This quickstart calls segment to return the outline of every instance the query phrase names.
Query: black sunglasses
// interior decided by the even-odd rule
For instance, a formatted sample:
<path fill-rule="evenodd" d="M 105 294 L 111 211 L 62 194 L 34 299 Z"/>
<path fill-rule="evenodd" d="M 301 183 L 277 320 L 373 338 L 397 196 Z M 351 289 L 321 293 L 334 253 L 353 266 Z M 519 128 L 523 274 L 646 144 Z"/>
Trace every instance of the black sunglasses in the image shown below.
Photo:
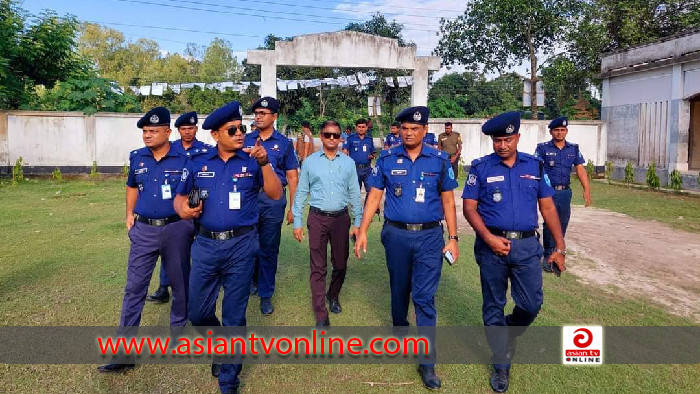
<path fill-rule="evenodd" d="M 340 139 L 341 134 L 339 133 L 327 132 L 323 132 L 322 134 L 324 138 L 329 139 L 334 139 L 332 138 L 339 139 Z"/>
<path fill-rule="evenodd" d="M 239 129 L 244 135 L 247 131 L 247 129 L 246 125 L 241 124 L 241 125 L 229 127 L 228 132 L 229 136 L 234 136 Z"/>

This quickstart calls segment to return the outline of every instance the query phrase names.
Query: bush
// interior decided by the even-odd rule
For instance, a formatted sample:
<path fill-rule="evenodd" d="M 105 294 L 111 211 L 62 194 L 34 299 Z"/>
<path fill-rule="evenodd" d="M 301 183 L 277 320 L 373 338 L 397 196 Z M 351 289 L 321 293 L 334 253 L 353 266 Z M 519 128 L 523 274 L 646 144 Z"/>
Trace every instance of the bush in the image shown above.
<path fill-rule="evenodd" d="M 589 159 L 586 165 L 586 171 L 588 175 L 589 180 L 594 178 L 595 172 L 595 166 L 593 162 Z"/>
<path fill-rule="evenodd" d="M 628 161 L 625 167 L 625 171 L 624 182 L 629 183 L 633 183 L 634 181 L 634 169 L 632 163 L 633 162 Z"/>
<path fill-rule="evenodd" d="M 646 183 L 650 188 L 657 189 L 660 187 L 660 180 L 656 172 L 656 163 L 652 161 L 648 168 L 646 174 Z"/>
<path fill-rule="evenodd" d="M 92 179 L 96 179 L 98 176 L 98 167 L 96 161 L 93 161 L 93 162 L 89 176 Z"/>
<path fill-rule="evenodd" d="M 669 186 L 673 189 L 678 191 L 682 189 L 682 179 L 681 175 L 679 171 L 674 169 L 670 174 L 669 177 Z"/>
<path fill-rule="evenodd" d="M 605 166 L 605 178 L 608 178 L 606 179 L 611 180 L 612 178 L 613 169 L 613 165 L 611 161 L 606 161 Z"/>
<path fill-rule="evenodd" d="M 25 180 L 24 175 L 23 166 L 28 164 L 24 162 L 22 157 L 19 157 L 13 167 L 12 172 L 12 184 L 13 186 Z"/>
<path fill-rule="evenodd" d="M 62 174 L 60 169 L 56 167 L 53 171 L 51 175 L 52 180 L 59 182 L 63 181 L 62 180 Z"/>
<path fill-rule="evenodd" d="M 122 170 L 122 174 L 125 178 L 128 177 L 129 171 L 129 165 L 125 163 L 123 166 Z"/>

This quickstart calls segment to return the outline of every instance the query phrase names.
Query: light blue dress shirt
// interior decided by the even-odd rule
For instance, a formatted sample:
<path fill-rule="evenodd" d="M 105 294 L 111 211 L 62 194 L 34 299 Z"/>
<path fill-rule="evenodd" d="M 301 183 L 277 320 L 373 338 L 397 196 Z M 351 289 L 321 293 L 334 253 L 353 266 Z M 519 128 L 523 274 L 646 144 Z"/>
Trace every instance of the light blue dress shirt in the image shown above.
<path fill-rule="evenodd" d="M 361 225 L 363 209 L 355 163 L 351 158 L 338 151 L 332 161 L 328 158 L 323 150 L 311 154 L 302 164 L 294 203 L 292 208 L 294 223 L 294 228 L 301 228 L 303 219 L 303 208 L 308 195 L 310 194 L 309 204 L 314 207 L 327 212 L 339 211 L 351 205 L 354 218 L 355 228 Z"/>

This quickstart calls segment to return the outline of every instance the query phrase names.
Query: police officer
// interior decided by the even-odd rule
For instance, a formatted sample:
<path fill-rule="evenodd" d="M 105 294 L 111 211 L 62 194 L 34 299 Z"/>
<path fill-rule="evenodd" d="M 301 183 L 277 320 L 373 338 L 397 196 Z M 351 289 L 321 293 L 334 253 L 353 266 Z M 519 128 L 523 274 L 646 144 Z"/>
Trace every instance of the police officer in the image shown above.
<path fill-rule="evenodd" d="M 538 144 L 534 155 L 544 161 L 544 169 L 550 180 L 555 191 L 554 201 L 561 224 L 562 234 L 565 235 L 571 212 L 570 206 L 572 197 L 572 192 L 570 186 L 570 179 L 571 167 L 574 166 L 579 180 L 583 188 L 583 194 L 586 208 L 591 204 L 589 181 L 584 167 L 585 161 L 577 144 L 566 141 L 566 136 L 568 132 L 568 118 L 560 117 L 551 121 L 548 126 L 553 140 Z M 543 226 L 544 259 L 543 268 L 551 273 L 551 266 L 546 263 L 555 247 L 555 240 L 546 223 Z"/>
<path fill-rule="evenodd" d="M 402 144 L 401 137 L 399 131 L 401 126 L 400 122 L 394 121 L 390 126 L 390 133 L 385 137 L 384 146 L 385 150 Z"/>
<path fill-rule="evenodd" d="M 175 209 L 182 218 L 197 218 L 199 231 L 192 248 L 192 266 L 190 282 L 189 320 L 196 326 L 217 326 L 221 325 L 215 314 L 216 302 L 221 287 L 223 286 L 222 320 L 224 326 L 246 326 L 245 316 L 255 259 L 259 246 L 256 226 L 258 219 L 258 192 L 262 188 L 270 199 L 279 199 L 282 195 L 282 188 L 279 180 L 268 161 L 265 148 L 258 144 L 249 149 L 244 147 L 245 127 L 242 123 L 242 110 L 239 102 L 234 101 L 212 112 L 203 123 L 203 128 L 211 131 L 212 138 L 217 142 L 216 149 L 196 156 L 188 162 L 176 191 Z M 218 374 L 219 384 L 222 393 L 236 393 L 239 385 L 238 376 L 242 368 L 241 364 L 223 364 Z M 200 192 L 202 202 L 195 208 L 189 208 L 188 195 L 196 187 Z M 216 365 L 212 365 L 212 373 L 215 374 Z"/>
<path fill-rule="evenodd" d="M 438 149 L 446 152 L 449 156 L 451 165 L 455 174 L 455 178 L 459 176 L 459 161 L 461 154 L 462 143 L 460 133 L 453 133 L 453 126 L 451 122 L 446 122 L 444 125 L 446 131 L 438 136 Z"/>
<path fill-rule="evenodd" d="M 355 253 L 359 259 L 362 251 L 366 253 L 368 228 L 385 188 L 387 192 L 384 211 L 385 221 L 381 234 L 390 278 L 392 319 L 394 326 L 408 326 L 407 316 L 410 295 L 413 299 L 417 326 L 435 326 L 437 317 L 435 297 L 441 273 L 443 253 L 449 252 L 455 262 L 459 256 L 455 205 L 453 191 L 458 185 L 445 153 L 436 150 L 422 143 L 427 127 L 429 112 L 427 107 L 419 106 L 405 109 L 395 119 L 401 123 L 403 144 L 382 152 L 369 180 L 371 189 L 364 211 L 363 219 L 355 247 Z M 420 364 L 419 371 L 424 385 L 431 389 L 439 388 L 441 383 L 434 370 L 434 364 Z M 446 245 L 443 238 L 443 227 L 441 221 L 445 217 L 449 239 Z"/>
<path fill-rule="evenodd" d="M 193 111 L 185 113 L 178 117 L 174 124 L 182 138 L 171 143 L 171 150 L 178 151 L 187 156 L 198 153 L 201 150 L 207 148 L 211 149 L 212 147 L 196 139 L 197 125 L 198 122 L 197 113 Z M 161 264 L 159 279 L 159 287 L 156 292 L 146 298 L 147 301 L 157 303 L 167 303 L 169 300 L 169 293 L 168 288 L 171 284 L 164 267 Z"/>
<path fill-rule="evenodd" d="M 283 190 L 281 199 L 270 199 L 264 192 L 260 192 L 258 199 L 258 230 L 260 238 L 260 251 L 256 261 L 256 273 L 251 284 L 251 291 L 254 295 L 256 285 L 260 300 L 260 310 L 263 315 L 271 315 L 274 310 L 271 300 L 275 290 L 275 280 L 281 236 L 281 229 L 285 214 L 286 200 L 284 187 L 289 185 L 290 195 L 290 208 L 287 213 L 287 223 L 291 224 L 293 220 L 291 208 L 293 204 L 298 181 L 298 163 L 292 146 L 287 138 L 276 130 L 274 126 L 279 108 L 279 102 L 271 97 L 262 97 L 255 102 L 250 110 L 254 113 L 257 130 L 245 135 L 245 147 L 253 147 L 257 142 L 265 148 L 268 159 L 281 182 Z"/>
<path fill-rule="evenodd" d="M 145 147 L 131 152 L 129 172 L 126 187 L 126 225 L 131 243 L 127 271 L 127 281 L 124 293 L 120 322 L 120 327 L 139 326 L 149 284 L 158 256 L 170 279 L 173 292 L 170 320 L 172 326 L 184 326 L 187 321 L 187 309 L 190 247 L 193 239 L 194 227 L 190 220 L 181 220 L 173 208 L 173 198 L 179 185 L 187 157 L 172 148 L 169 142 L 170 128 L 170 112 L 162 107 L 156 107 L 146 113 L 137 123 L 137 127 L 141 128 Z M 98 367 L 99 372 L 118 372 L 133 368 L 134 364 L 118 364 L 112 363 Z"/>
<path fill-rule="evenodd" d="M 343 152 L 354 160 L 360 188 L 364 185 L 365 192 L 369 194 L 369 189 L 367 181 L 371 172 L 371 162 L 375 156 L 375 150 L 372 138 L 367 135 L 367 120 L 360 119 L 355 122 L 355 133 L 350 135 L 343 146 Z"/>
<path fill-rule="evenodd" d="M 434 134 L 427 131 L 423 139 L 423 143 L 427 145 L 432 148 L 437 149 L 438 144 L 437 143 L 435 139 L 435 135 Z"/>
<path fill-rule="evenodd" d="M 494 153 L 473 161 L 463 193 L 463 213 L 477 235 L 474 247 L 475 259 L 480 268 L 480 274 L 483 300 L 482 317 L 485 326 L 529 326 L 536 317 L 542 303 L 542 271 L 539 265 L 542 249 L 537 236 L 537 208 L 538 204 L 543 218 L 552 231 L 557 247 L 549 259 L 564 271 L 565 246 L 552 196 L 554 192 L 538 158 L 518 151 L 520 116 L 519 112 L 507 112 L 491 119 L 482 126 L 482 132 L 492 137 Z M 490 382 L 495 392 L 505 392 L 508 387 L 510 358 L 504 358 L 508 346 L 515 343 L 515 337 L 489 336 L 495 329 L 486 332 L 494 355 L 494 370 Z M 511 292 L 515 306 L 511 314 L 504 316 L 509 277 L 511 281 Z"/>

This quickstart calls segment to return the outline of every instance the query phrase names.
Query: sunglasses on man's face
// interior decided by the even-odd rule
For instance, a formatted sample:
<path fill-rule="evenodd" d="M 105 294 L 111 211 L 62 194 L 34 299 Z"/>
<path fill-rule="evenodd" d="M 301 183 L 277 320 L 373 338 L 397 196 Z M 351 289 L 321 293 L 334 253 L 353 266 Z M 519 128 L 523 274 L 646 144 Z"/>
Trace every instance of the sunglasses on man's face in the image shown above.
<path fill-rule="evenodd" d="M 323 132 L 322 134 L 325 139 L 331 139 L 335 138 L 336 139 L 340 139 L 340 133 L 327 132 Z"/>
<path fill-rule="evenodd" d="M 247 129 L 246 125 L 240 124 L 242 125 L 234 126 L 230 127 L 228 130 L 228 135 L 230 136 L 234 136 L 239 129 L 244 135 L 247 131 Z"/>

